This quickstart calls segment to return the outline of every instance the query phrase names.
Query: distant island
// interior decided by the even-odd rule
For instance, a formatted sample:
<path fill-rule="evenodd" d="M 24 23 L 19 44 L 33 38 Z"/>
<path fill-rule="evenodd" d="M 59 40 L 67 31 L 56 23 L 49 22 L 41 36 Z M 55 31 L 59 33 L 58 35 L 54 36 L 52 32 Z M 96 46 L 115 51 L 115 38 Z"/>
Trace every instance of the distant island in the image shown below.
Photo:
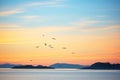
<path fill-rule="evenodd" d="M 22 64 L 16 64 L 4 63 L 5 64 L 0 64 L 0 68 L 11 68 L 15 66 L 20 66 Z"/>
<path fill-rule="evenodd" d="M 57 68 L 73 68 L 78 69 L 86 67 L 86 66 L 81 65 L 77 64 L 73 64 L 63 63 L 57 63 L 50 65 L 50 67 Z"/>
<path fill-rule="evenodd" d="M 85 69 L 93 69 L 106 70 L 120 70 L 120 64 L 114 64 L 106 63 L 98 62 L 96 63 L 95 63 L 88 67 L 82 68 Z"/>
<path fill-rule="evenodd" d="M 49 66 L 37 65 L 38 66 L 28 65 L 24 65 L 18 64 L 20 65 L 16 64 L 7 64 L 9 63 L 5 64 L 0 64 L 0 68 L 5 68 L 20 69 L 53 69 L 64 68 L 68 69 L 66 68 L 71 69 L 90 69 L 105 70 L 120 70 L 120 64 L 112 64 L 108 62 L 104 63 L 106 62 L 97 62 L 89 66 L 87 66 L 76 64 L 61 63 L 56 63 Z"/>
<path fill-rule="evenodd" d="M 54 69 L 54 68 L 46 66 L 38 65 L 39 66 L 27 65 L 23 65 L 19 66 L 15 66 L 11 68 L 16 69 Z"/>

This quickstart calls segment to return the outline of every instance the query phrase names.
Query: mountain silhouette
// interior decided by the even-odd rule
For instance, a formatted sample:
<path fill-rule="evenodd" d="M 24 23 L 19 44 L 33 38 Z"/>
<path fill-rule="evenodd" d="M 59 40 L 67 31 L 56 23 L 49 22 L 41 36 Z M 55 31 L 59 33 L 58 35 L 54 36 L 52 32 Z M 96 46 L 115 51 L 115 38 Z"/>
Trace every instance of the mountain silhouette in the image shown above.
<path fill-rule="evenodd" d="M 20 66 L 16 64 L 12 64 L 6 63 L 4 64 L 0 64 L 0 68 L 11 68 L 15 66 Z"/>
<path fill-rule="evenodd" d="M 113 64 L 107 63 L 97 62 L 88 67 L 84 68 L 85 69 L 113 69 L 114 71 L 114 69 L 118 70 L 116 69 L 120 70 L 120 64 Z"/>
<path fill-rule="evenodd" d="M 101 70 L 99 69 L 104 70 L 108 70 L 106 69 L 115 70 L 120 70 L 120 64 L 112 64 L 108 62 L 105 63 L 101 62 L 97 62 L 89 66 L 85 66 L 77 64 L 73 64 L 63 63 L 56 63 L 49 66 L 37 65 L 38 66 L 28 65 L 14 64 L 7 63 L 5 64 L 0 64 L 0 68 L 7 68 L 20 69 L 48 69 L 61 68 L 70 68 L 74 69 L 72 68 L 77 69 L 97 69 Z"/>
<path fill-rule="evenodd" d="M 77 69 L 81 68 L 84 68 L 86 66 L 76 64 L 72 64 L 64 63 L 58 63 L 50 65 L 50 67 L 57 68 L 79 68 Z"/>
<path fill-rule="evenodd" d="M 23 65 L 19 66 L 15 66 L 11 68 L 16 69 L 53 69 L 53 68 L 46 66 L 39 65 L 35 66 L 31 65 Z"/>

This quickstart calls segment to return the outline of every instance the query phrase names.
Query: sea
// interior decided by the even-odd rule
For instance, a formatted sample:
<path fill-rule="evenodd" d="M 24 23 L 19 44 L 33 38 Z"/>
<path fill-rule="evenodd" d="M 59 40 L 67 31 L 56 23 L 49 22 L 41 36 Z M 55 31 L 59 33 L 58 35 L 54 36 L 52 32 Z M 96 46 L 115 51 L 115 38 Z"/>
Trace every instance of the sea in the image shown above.
<path fill-rule="evenodd" d="M 0 80 L 120 80 L 120 70 L 94 70 L 78 69 L 18 69 L 4 68 L 0 68 Z"/>

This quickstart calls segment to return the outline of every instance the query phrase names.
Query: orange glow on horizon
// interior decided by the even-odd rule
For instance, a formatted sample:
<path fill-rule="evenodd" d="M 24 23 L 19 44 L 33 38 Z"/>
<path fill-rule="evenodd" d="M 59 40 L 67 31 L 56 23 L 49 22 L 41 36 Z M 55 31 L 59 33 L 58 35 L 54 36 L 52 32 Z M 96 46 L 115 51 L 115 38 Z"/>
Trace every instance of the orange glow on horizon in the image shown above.
<path fill-rule="evenodd" d="M 41 64 L 46 65 L 50 65 L 54 63 L 69 63 L 78 64 L 89 65 L 95 62 L 104 62 L 119 63 L 120 59 L 120 53 L 119 55 L 120 49 L 120 42 L 119 44 L 120 37 L 117 36 L 120 36 L 116 33 L 97 34 L 88 34 L 84 35 L 80 34 L 75 35 L 65 34 L 63 35 L 55 33 L 57 32 L 52 33 L 55 35 L 56 34 L 55 38 L 57 39 L 55 40 L 50 39 L 54 36 L 47 33 L 46 32 L 45 37 L 40 36 L 43 34 L 41 32 L 34 30 L 25 29 L 23 30 L 10 30 L 0 31 L 0 63 L 6 63 L 25 64 L 31 64 L 36 65 Z M 46 42 L 54 46 L 55 47 L 51 49 L 51 48 L 44 46 L 44 43 Z M 62 49 L 62 47 L 67 47 L 66 51 Z M 36 46 L 39 46 L 39 48 L 36 48 Z M 73 51 L 76 54 L 72 54 Z M 31 60 L 33 61 L 30 61 Z"/>

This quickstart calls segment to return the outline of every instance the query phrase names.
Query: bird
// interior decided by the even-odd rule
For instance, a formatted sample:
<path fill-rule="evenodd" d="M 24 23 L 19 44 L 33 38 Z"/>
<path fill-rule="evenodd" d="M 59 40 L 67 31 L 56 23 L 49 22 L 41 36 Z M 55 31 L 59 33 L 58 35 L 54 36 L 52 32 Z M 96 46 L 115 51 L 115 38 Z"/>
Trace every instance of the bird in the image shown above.
<path fill-rule="evenodd" d="M 48 45 L 48 47 L 53 48 L 55 48 L 51 45 Z"/>
<path fill-rule="evenodd" d="M 72 54 L 75 54 L 75 52 L 72 52 Z"/>
<path fill-rule="evenodd" d="M 43 37 L 46 35 L 42 34 Z"/>
<path fill-rule="evenodd" d="M 47 43 L 44 43 L 45 46 L 47 46 Z"/>
<path fill-rule="evenodd" d="M 30 61 L 32 61 L 31 59 Z"/>
<path fill-rule="evenodd" d="M 56 38 L 51 38 L 54 40 L 56 40 Z"/>
<path fill-rule="evenodd" d="M 36 46 L 36 48 L 39 48 L 39 46 Z"/>
<path fill-rule="evenodd" d="M 66 47 L 62 47 L 62 49 L 68 49 Z"/>
<path fill-rule="evenodd" d="M 55 48 L 51 46 L 50 48 Z"/>

